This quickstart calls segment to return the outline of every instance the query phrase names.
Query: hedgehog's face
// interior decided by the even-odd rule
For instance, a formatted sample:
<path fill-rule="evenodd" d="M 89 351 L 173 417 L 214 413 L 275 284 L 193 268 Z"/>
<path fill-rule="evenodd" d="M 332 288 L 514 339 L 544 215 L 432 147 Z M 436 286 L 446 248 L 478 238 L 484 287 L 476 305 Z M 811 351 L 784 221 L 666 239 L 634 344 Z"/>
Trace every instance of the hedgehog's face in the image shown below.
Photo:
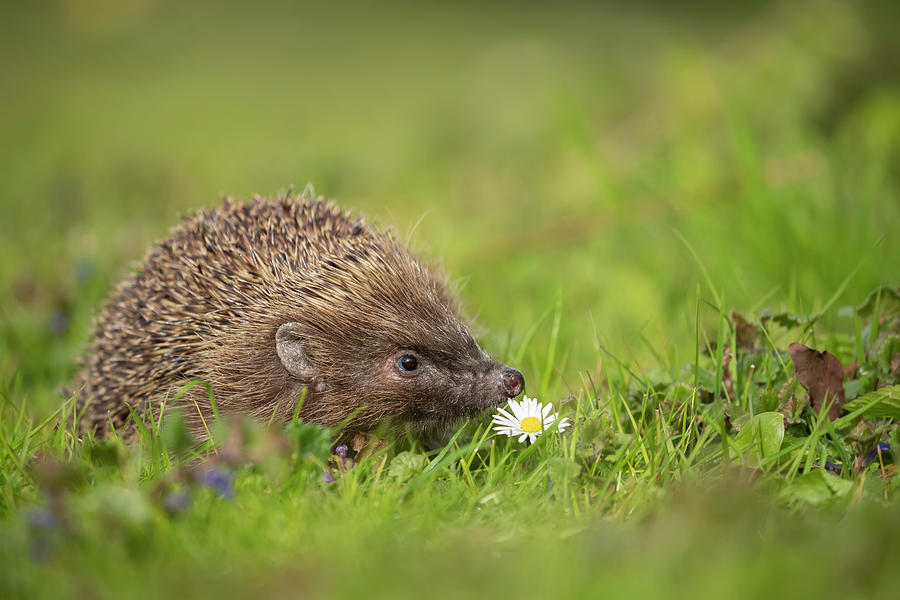
<path fill-rule="evenodd" d="M 391 342 L 369 338 L 367 343 L 360 339 L 343 347 L 330 343 L 321 346 L 300 331 L 304 328 L 295 322 L 280 326 L 276 338 L 276 350 L 284 368 L 310 390 L 303 410 L 312 418 L 326 414 L 341 419 L 355 415 L 354 428 L 368 429 L 386 420 L 409 422 L 424 426 L 452 422 L 475 415 L 520 394 L 525 387 L 521 372 L 497 362 L 481 349 L 461 325 L 454 333 L 425 344 L 427 336 L 419 336 L 416 326 L 409 327 L 406 334 Z M 320 351 L 325 347 L 332 349 L 327 354 Z"/>
<path fill-rule="evenodd" d="M 400 401 L 401 418 L 417 423 L 428 423 L 450 421 L 473 416 L 520 394 L 524 388 L 524 379 L 519 371 L 496 362 L 472 342 L 471 351 L 462 356 L 449 354 L 441 350 L 432 350 L 426 347 L 402 348 L 386 353 L 378 363 L 371 381 L 380 393 Z"/>
<path fill-rule="evenodd" d="M 454 421 L 477 414 L 523 392 L 524 380 L 520 372 L 497 362 L 479 347 L 458 315 L 456 303 L 444 284 L 389 238 L 380 238 L 377 245 L 355 247 L 322 261 L 297 292 L 303 303 L 284 318 L 296 321 L 281 325 L 276 336 L 277 353 L 286 370 L 310 389 L 314 406 L 302 409 L 314 419 L 333 421 L 337 415 L 356 415 L 353 427 L 368 428 L 390 419 L 426 424 Z"/>

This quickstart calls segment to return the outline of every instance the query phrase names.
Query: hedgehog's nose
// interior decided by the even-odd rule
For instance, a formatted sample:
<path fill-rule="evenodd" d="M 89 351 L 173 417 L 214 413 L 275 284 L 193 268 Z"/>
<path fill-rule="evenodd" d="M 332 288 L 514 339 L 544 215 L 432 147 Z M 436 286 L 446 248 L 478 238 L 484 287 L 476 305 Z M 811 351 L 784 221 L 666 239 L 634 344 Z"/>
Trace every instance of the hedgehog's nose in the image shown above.
<path fill-rule="evenodd" d="M 500 388 L 507 398 L 512 398 L 520 394 L 524 388 L 524 379 L 522 374 L 517 370 L 506 366 L 501 372 L 499 378 Z"/>

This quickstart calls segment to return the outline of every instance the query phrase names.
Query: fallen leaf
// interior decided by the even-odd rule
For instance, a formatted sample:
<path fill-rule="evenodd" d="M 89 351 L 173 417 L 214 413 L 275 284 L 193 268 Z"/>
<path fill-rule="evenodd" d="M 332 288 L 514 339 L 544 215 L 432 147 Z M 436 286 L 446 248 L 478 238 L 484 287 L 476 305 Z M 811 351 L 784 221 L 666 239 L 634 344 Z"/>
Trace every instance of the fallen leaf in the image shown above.
<path fill-rule="evenodd" d="M 351 440 L 350 444 L 356 455 L 357 462 L 361 462 L 367 458 L 386 448 L 387 444 L 385 440 L 374 434 L 366 433 L 357 433 Z M 387 457 L 385 455 L 373 465 L 373 469 L 380 469 L 384 464 Z"/>
<path fill-rule="evenodd" d="M 760 328 L 748 319 L 742 314 L 733 310 L 731 318 L 736 337 L 737 346 L 745 350 L 749 351 L 756 348 L 756 343 L 760 336 Z"/>
<path fill-rule="evenodd" d="M 832 421 L 839 417 L 845 401 L 845 396 L 843 386 L 843 369 L 838 359 L 827 351 L 820 352 L 809 348 L 799 343 L 792 343 L 789 347 L 789 352 L 795 367 L 797 377 L 802 386 L 808 391 L 813 409 L 817 412 L 821 411 L 824 402 L 828 402 L 828 416 Z"/>
<path fill-rule="evenodd" d="M 734 390 L 734 384 L 730 368 L 731 356 L 731 348 L 726 348 L 723 353 L 722 360 L 722 381 L 726 394 L 728 400 L 732 402 L 736 401 Z"/>
<path fill-rule="evenodd" d="M 355 453 L 361 452 L 374 438 L 365 433 L 356 433 L 350 442 L 350 446 Z"/>

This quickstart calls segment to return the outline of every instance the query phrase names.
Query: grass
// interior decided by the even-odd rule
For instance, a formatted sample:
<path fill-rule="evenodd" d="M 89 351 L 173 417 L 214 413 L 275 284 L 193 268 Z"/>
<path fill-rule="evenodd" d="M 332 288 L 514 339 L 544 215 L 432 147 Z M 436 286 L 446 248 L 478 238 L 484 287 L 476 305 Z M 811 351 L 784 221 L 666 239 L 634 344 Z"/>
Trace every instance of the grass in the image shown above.
<path fill-rule="evenodd" d="M 891 3 L 750 3 L 722 11 L 698 5 L 667 8 L 444 6 L 323 6 L 131 3 L 98 11 L 76 4 L 1 8 L 0 35 L 0 311 L 0 596 L 377 596 L 555 595 L 896 597 L 899 520 L 895 455 L 887 450 L 861 465 L 879 440 L 900 448 L 897 430 L 877 421 L 869 391 L 898 379 L 892 364 L 900 333 L 894 297 L 900 260 L 898 182 L 900 99 Z M 58 392 L 71 381 L 97 305 L 148 245 L 182 215 L 227 193 L 245 195 L 305 183 L 399 232 L 463 282 L 462 296 L 488 351 L 525 372 L 527 389 L 575 421 L 572 431 L 525 446 L 490 433 L 487 419 L 467 425 L 439 455 L 402 438 L 344 470 L 320 429 L 300 422 L 272 431 L 250 423 L 216 423 L 217 449 L 195 447 L 175 422 L 154 425 L 135 446 L 71 436 L 74 403 Z M 847 397 L 864 403 L 834 423 L 807 407 L 786 346 L 798 341 L 859 366 L 843 380 Z"/>

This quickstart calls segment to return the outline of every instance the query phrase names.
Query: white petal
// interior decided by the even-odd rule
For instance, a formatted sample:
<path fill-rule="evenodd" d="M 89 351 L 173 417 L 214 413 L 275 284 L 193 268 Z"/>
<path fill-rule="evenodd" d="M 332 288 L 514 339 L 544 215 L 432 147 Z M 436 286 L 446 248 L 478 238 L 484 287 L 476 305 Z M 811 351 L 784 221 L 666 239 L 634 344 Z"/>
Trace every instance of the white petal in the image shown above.
<path fill-rule="evenodd" d="M 522 404 L 525 402 L 517 403 L 513 400 L 509 400 L 508 403 L 510 406 L 512 414 L 517 422 L 521 420 L 523 411 Z"/>
<path fill-rule="evenodd" d="M 504 418 L 506 421 L 513 422 L 517 420 L 513 415 L 506 411 L 502 408 L 498 408 L 498 413 L 500 414 L 495 415 L 493 419 L 495 422 Z"/>
<path fill-rule="evenodd" d="M 518 442 L 521 443 L 522 443 L 529 434 L 525 433 L 521 433 L 523 434 L 518 438 Z"/>
<path fill-rule="evenodd" d="M 513 418 L 512 414 L 508 411 L 501 407 L 499 407 L 496 412 L 506 417 L 511 419 Z"/>
<path fill-rule="evenodd" d="M 526 413 L 530 414 L 530 408 L 532 404 L 533 401 L 534 400 L 526 396 L 524 396 L 522 401 L 521 403 Z"/>
<path fill-rule="evenodd" d="M 571 425 L 571 423 L 568 417 L 566 417 L 559 421 L 558 425 L 557 426 L 557 431 L 561 433 L 562 432 Z"/>
<path fill-rule="evenodd" d="M 545 419 L 552 409 L 553 403 L 552 405 L 552 402 L 544 406 L 542 410 L 542 415 Z"/>
<path fill-rule="evenodd" d="M 511 428 L 514 424 L 507 421 L 495 421 L 491 424 L 498 427 L 507 428 Z"/>
<path fill-rule="evenodd" d="M 512 412 L 515 416 L 517 420 L 521 420 L 522 416 L 525 411 L 525 407 L 527 404 L 527 399 L 523 399 L 523 400 L 516 404 Z"/>

